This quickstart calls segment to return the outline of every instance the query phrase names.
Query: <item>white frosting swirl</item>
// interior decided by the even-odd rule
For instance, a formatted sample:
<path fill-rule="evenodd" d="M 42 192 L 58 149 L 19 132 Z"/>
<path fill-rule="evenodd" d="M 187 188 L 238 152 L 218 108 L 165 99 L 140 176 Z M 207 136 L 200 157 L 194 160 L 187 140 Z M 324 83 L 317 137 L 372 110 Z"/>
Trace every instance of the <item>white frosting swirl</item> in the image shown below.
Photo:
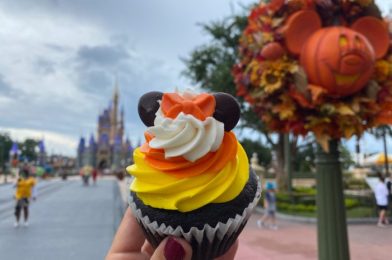
<path fill-rule="evenodd" d="M 217 121 L 214 117 L 209 117 L 202 121 L 196 118 L 192 115 L 181 113 L 174 119 L 164 117 L 160 108 L 156 114 L 156 116 L 153 127 L 150 127 L 146 130 L 155 137 L 149 142 L 149 146 L 155 149 L 163 149 L 165 153 L 165 158 L 181 156 L 187 160 L 193 162 L 199 159 L 208 153 L 218 150 L 222 142 L 224 134 L 224 123 Z"/>

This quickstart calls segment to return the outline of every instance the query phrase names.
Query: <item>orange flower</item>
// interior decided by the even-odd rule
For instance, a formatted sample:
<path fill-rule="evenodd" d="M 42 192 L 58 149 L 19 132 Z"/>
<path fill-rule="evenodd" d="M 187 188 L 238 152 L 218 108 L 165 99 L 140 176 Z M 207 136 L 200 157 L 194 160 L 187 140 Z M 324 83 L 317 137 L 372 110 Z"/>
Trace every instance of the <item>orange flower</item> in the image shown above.
<path fill-rule="evenodd" d="M 376 62 L 374 74 L 376 80 L 381 82 L 387 80 L 391 75 L 391 64 L 385 60 L 380 60 Z"/>

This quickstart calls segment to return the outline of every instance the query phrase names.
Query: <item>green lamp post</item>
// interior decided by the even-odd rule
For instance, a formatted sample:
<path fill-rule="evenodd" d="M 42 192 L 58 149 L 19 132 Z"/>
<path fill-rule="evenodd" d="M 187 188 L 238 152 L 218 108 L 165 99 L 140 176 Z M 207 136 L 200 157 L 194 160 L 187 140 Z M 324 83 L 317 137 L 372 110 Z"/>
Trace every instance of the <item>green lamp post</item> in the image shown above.
<path fill-rule="evenodd" d="M 349 249 L 347 231 L 346 215 L 344 201 L 342 171 L 340 166 L 338 145 L 339 141 L 335 139 L 329 142 L 329 152 L 324 151 L 319 145 L 316 157 L 316 162 L 317 172 L 316 177 L 317 193 L 316 197 L 317 203 L 318 247 L 319 260 L 346 260 L 350 259 L 349 254 Z"/>
<path fill-rule="evenodd" d="M 285 134 L 284 137 L 284 149 L 285 167 L 285 171 L 287 175 L 287 188 L 290 195 L 291 197 L 292 191 L 292 163 L 290 147 L 290 134 Z"/>

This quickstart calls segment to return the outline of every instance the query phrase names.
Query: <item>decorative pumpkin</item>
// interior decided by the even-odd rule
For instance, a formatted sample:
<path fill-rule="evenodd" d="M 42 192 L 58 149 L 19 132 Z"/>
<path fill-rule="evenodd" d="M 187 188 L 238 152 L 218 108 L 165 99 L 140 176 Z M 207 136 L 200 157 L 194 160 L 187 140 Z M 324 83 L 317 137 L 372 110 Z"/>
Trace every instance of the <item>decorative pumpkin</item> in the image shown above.
<path fill-rule="evenodd" d="M 300 55 L 300 63 L 305 70 L 310 84 L 318 86 L 327 90 L 328 94 L 333 97 L 342 97 L 351 95 L 358 92 L 367 85 L 372 76 L 376 59 L 384 56 L 388 49 L 389 43 L 389 37 L 387 27 L 379 20 L 372 17 L 366 17 L 359 19 L 356 23 L 352 25 L 352 29 L 346 27 L 338 26 L 327 27 L 322 29 L 320 19 L 315 11 L 302 11 L 296 13 L 288 20 L 286 28 L 286 43 L 287 47 L 291 53 Z"/>
<path fill-rule="evenodd" d="M 350 29 L 343 27 L 330 27 L 316 32 L 308 39 L 301 53 L 300 63 L 304 67 L 310 83 L 325 88 L 331 96 L 345 96 L 350 95 L 359 91 L 365 86 L 370 79 L 372 75 L 375 62 L 375 56 L 373 48 L 367 39 L 362 35 Z"/>
<path fill-rule="evenodd" d="M 274 42 L 268 44 L 262 49 L 261 54 L 265 59 L 270 60 L 276 60 L 281 58 L 285 53 L 285 51 L 281 45 L 282 44 L 276 43 L 278 42 Z"/>
<path fill-rule="evenodd" d="M 249 102 L 269 131 L 284 133 L 291 132 L 295 135 L 305 135 L 312 132 L 319 143 L 326 149 L 331 138 L 350 138 L 354 135 L 361 136 L 367 129 L 384 124 L 392 124 L 392 20 L 380 16 L 381 12 L 374 0 L 271 0 L 261 2 L 253 8 L 248 18 L 248 25 L 240 38 L 239 61 L 234 67 L 232 71 L 237 87 L 237 94 Z"/>

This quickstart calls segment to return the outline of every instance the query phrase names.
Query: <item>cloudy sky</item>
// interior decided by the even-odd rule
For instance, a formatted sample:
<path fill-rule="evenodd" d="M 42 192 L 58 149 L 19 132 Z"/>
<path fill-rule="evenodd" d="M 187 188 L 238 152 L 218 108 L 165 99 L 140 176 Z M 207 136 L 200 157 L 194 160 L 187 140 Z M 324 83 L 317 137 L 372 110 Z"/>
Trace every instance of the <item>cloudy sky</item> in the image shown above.
<path fill-rule="evenodd" d="M 114 81 L 117 75 L 120 92 L 120 102 L 124 107 L 126 118 L 126 132 L 132 141 L 136 142 L 140 139 L 145 128 L 141 123 L 137 114 L 137 100 L 145 92 L 151 90 L 173 90 L 175 86 L 182 88 L 190 86 L 190 82 L 179 74 L 185 69 L 179 57 L 187 57 L 193 49 L 209 40 L 197 24 L 219 20 L 234 12 L 242 10 L 241 5 L 248 5 L 258 1 L 252 0 L 142 0 L 0 0 L 0 7 L 0 132 L 8 131 L 13 138 L 21 140 L 27 137 L 44 138 L 49 152 L 74 155 L 79 136 L 96 132 L 97 116 L 108 104 L 113 92 Z M 385 11 L 390 1 L 381 1 Z"/>

